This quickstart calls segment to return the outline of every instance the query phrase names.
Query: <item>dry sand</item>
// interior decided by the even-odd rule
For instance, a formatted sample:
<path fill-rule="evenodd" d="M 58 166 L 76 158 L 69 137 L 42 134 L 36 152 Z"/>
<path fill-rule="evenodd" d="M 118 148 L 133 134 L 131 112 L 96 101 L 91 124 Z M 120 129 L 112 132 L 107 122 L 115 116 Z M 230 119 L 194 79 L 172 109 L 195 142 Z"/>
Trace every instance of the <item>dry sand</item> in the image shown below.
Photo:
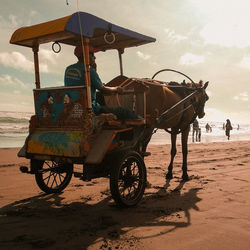
<path fill-rule="evenodd" d="M 28 163 L 26 159 L 16 157 L 17 149 L 0 149 L 0 249 L 101 249 L 190 249 L 194 250 L 203 249 L 223 250 L 228 249 L 250 250 L 250 141 L 234 142 L 223 142 L 225 143 L 193 144 L 189 145 L 188 163 L 191 180 L 187 182 L 181 182 L 181 154 L 179 145 L 174 168 L 174 178 L 170 181 L 166 182 L 164 177 L 168 166 L 170 145 L 150 145 L 151 156 L 146 158 L 147 174 L 151 187 L 147 188 L 141 203 L 136 208 L 123 209 L 117 208 L 110 196 L 108 179 L 100 178 L 87 183 L 74 178 L 62 194 L 44 195 L 38 188 L 32 175 L 19 173 L 19 166 Z"/>

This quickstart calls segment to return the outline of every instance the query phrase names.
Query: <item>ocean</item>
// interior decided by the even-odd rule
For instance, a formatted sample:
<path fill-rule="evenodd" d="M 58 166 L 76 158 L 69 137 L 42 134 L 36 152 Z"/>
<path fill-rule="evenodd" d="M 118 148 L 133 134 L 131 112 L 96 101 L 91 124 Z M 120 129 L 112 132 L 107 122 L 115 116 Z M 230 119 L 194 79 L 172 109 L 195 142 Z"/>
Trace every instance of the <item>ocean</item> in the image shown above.
<path fill-rule="evenodd" d="M 207 143 L 220 142 L 224 142 L 228 141 L 228 140 L 225 134 L 225 130 L 223 128 L 223 122 L 218 122 L 216 121 L 210 122 L 199 120 L 199 126 L 201 129 L 201 141 L 199 142 L 193 141 L 192 132 L 192 124 L 189 134 L 188 142 L 191 143 Z M 250 124 L 232 123 L 233 130 L 230 131 L 230 141 L 243 141 L 247 140 L 250 141 Z M 152 137 L 150 143 L 155 145 L 162 144 L 170 144 L 171 142 L 170 134 L 166 132 L 163 130 L 158 130 Z M 206 132 L 206 128 L 205 127 L 208 122 L 212 129 L 212 131 L 210 132 Z M 181 137 L 182 136 L 178 135 L 177 140 L 177 144 L 181 144 Z M 238 126 L 239 124 L 239 128 L 238 130 Z"/>
<path fill-rule="evenodd" d="M 20 147 L 24 144 L 25 138 L 26 138 L 28 134 L 29 120 L 32 114 L 32 113 L 17 112 L 5 111 L 0 111 L 0 148 L 5 148 Z"/>
<path fill-rule="evenodd" d="M 0 148 L 8 148 L 19 147 L 23 146 L 25 140 L 28 134 L 29 120 L 33 113 L 23 112 L 0 111 Z M 201 143 L 223 142 L 228 140 L 226 139 L 225 132 L 223 129 L 223 122 L 208 122 L 212 128 L 212 132 L 206 132 L 205 126 L 208 121 L 199 120 L 199 124 L 201 129 Z M 231 133 L 230 141 L 250 140 L 250 124 L 246 124 L 232 123 L 233 129 Z M 169 134 L 163 130 L 157 130 L 157 132 L 153 135 L 151 139 L 150 144 L 170 144 L 171 142 Z M 192 140 L 192 127 L 189 136 L 189 143 L 200 143 Z M 180 144 L 180 134 L 177 138 L 177 144 Z M 238 130 L 238 125 L 240 126 Z"/>

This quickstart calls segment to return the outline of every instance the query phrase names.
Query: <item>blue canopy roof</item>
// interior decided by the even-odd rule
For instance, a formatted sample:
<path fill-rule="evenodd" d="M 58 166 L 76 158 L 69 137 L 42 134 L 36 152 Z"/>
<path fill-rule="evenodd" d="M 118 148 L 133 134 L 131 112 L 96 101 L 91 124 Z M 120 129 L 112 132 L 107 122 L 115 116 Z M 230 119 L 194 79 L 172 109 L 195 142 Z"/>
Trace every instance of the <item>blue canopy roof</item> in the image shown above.
<path fill-rule="evenodd" d="M 111 23 L 88 13 L 82 12 L 77 12 L 73 14 L 62 18 L 39 24 L 21 28 L 15 31 L 12 36 L 10 43 L 31 47 L 39 44 L 56 41 L 63 43 L 74 45 L 80 44 L 80 35 L 90 38 L 90 45 L 100 50 L 115 49 L 120 49 L 137 46 L 157 41 L 156 39 L 130 30 Z"/>

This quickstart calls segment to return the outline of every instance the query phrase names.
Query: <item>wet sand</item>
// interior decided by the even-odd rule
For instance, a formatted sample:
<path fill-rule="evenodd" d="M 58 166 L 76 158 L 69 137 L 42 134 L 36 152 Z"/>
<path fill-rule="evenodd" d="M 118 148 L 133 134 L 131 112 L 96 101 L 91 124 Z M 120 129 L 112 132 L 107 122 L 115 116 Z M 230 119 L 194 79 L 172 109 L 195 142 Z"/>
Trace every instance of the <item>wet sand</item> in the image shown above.
<path fill-rule="evenodd" d="M 150 145 L 149 150 L 153 154 L 146 158 L 147 174 L 150 185 L 146 190 L 143 198 L 137 207 L 126 209 L 117 208 L 110 196 L 109 185 L 109 180 L 102 178 L 84 182 L 74 178 L 64 192 L 59 194 L 44 195 L 36 185 L 34 176 L 20 173 L 18 166 L 28 164 L 28 160 L 16 157 L 17 149 L 0 149 L 0 249 L 135 249 L 195 249 L 211 249 L 215 250 L 228 249 L 238 249 L 245 250 L 250 249 L 250 141 L 244 141 L 230 142 L 202 143 L 189 144 L 188 167 L 191 180 L 187 182 L 181 182 L 181 149 L 179 145 L 174 168 L 174 178 L 170 181 L 164 180 L 170 156 L 170 145 Z"/>

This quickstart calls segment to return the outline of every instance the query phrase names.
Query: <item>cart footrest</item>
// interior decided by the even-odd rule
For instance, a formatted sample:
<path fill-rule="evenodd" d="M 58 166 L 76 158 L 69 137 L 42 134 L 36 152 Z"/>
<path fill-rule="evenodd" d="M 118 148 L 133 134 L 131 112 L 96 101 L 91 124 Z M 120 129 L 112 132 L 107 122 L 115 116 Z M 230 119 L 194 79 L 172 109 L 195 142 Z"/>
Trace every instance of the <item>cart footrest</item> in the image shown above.
<path fill-rule="evenodd" d="M 85 160 L 85 164 L 100 164 L 102 161 L 104 157 L 106 152 L 107 152 L 110 145 L 115 136 L 116 135 L 115 130 L 103 130 L 97 137 L 94 142 Z"/>
<path fill-rule="evenodd" d="M 73 176 L 79 178 L 82 177 L 83 174 L 78 172 L 74 172 L 73 174 L 75 175 Z"/>
<path fill-rule="evenodd" d="M 143 155 L 145 157 L 152 155 L 151 154 L 151 152 L 144 152 Z"/>
<path fill-rule="evenodd" d="M 74 172 L 74 177 L 78 178 L 83 181 L 90 181 L 93 179 L 89 176 L 88 176 L 85 174 L 77 172 Z"/>
<path fill-rule="evenodd" d="M 22 173 L 33 174 L 35 173 L 31 171 L 30 172 L 27 166 L 20 166 L 20 168 L 19 168 Z"/>

